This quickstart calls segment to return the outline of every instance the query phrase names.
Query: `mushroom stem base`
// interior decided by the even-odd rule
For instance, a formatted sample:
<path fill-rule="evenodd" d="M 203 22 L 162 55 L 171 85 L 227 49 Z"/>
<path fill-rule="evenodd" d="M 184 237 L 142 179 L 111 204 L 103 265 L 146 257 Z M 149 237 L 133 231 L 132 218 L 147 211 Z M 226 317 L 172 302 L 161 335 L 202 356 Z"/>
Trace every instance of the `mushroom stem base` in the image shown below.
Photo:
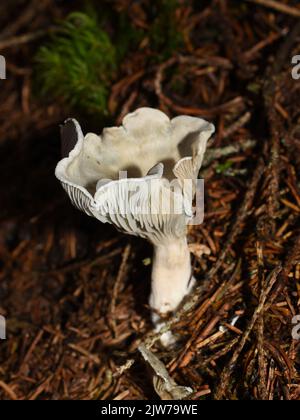
<path fill-rule="evenodd" d="M 163 315 L 176 309 L 186 295 L 190 292 L 194 285 L 195 281 L 192 276 L 190 252 L 188 246 L 186 237 L 182 238 L 176 238 L 170 241 L 154 246 L 154 253 L 152 275 L 152 287 L 150 299 L 150 306 L 153 312 L 152 318 L 155 326 L 162 325 L 159 314 Z"/>

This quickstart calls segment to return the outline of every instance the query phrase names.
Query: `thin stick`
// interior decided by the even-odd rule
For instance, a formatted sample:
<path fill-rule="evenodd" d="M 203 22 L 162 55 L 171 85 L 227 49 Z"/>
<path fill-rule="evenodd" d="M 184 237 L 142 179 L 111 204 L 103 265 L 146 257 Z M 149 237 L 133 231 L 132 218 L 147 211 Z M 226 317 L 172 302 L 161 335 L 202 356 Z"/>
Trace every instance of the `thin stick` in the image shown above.
<path fill-rule="evenodd" d="M 37 12 L 39 12 L 44 9 L 43 8 L 43 2 L 38 2 L 37 4 L 36 0 L 32 0 L 21 12 L 18 18 L 8 24 L 8 26 L 3 29 L 0 34 L 0 38 L 1 40 L 13 35 L 20 31 L 23 27 L 27 26 L 33 21 L 35 17 Z"/>
<path fill-rule="evenodd" d="M 95 266 L 100 265 L 107 262 L 110 259 L 118 255 L 122 252 L 122 248 L 119 248 L 115 249 L 109 253 L 104 255 L 99 255 L 97 256 L 93 259 L 87 259 L 73 263 L 70 263 L 65 265 L 61 267 L 56 268 L 52 270 L 38 271 L 37 274 L 42 275 L 52 275 L 70 272 L 80 269 L 82 267 L 86 266 L 91 267 Z"/>
<path fill-rule="evenodd" d="M 266 7 L 271 8 L 280 12 L 283 13 L 296 17 L 300 18 L 300 10 L 295 7 L 289 6 L 277 1 L 273 0 L 245 0 L 252 3 L 254 3 L 259 4 Z"/>
<path fill-rule="evenodd" d="M 125 248 L 123 253 L 122 260 L 116 280 L 114 284 L 113 292 L 112 297 L 110 308 L 110 314 L 111 318 L 109 320 L 110 323 L 115 337 L 117 336 L 116 319 L 115 321 L 116 304 L 117 298 L 120 287 L 121 282 L 124 277 L 126 273 L 127 262 L 130 255 L 131 250 L 131 246 L 129 243 Z"/>
<path fill-rule="evenodd" d="M 211 277 L 215 276 L 218 271 L 222 265 L 232 245 L 239 234 L 244 223 L 253 204 L 258 185 L 264 171 L 264 163 L 262 159 L 260 159 L 256 169 L 252 180 L 250 184 L 243 203 L 239 210 L 236 220 L 227 240 L 219 257 L 217 262 L 210 272 Z"/>
<path fill-rule="evenodd" d="M 212 162 L 225 157 L 247 151 L 247 150 L 252 149 L 256 146 L 257 142 L 254 140 L 248 139 L 250 140 L 245 140 L 244 142 L 223 147 L 219 148 L 212 148 L 207 150 L 206 155 L 203 162 L 202 167 L 206 167 L 210 165 Z"/>
<path fill-rule="evenodd" d="M 227 390 L 232 372 L 234 369 L 241 353 L 256 323 L 263 311 L 265 306 L 266 301 L 271 291 L 277 280 L 278 276 L 282 270 L 282 266 L 279 266 L 271 272 L 267 281 L 268 285 L 261 297 L 259 304 L 256 309 L 248 326 L 242 337 L 238 346 L 234 352 L 232 357 L 227 366 L 223 371 L 221 375 L 219 388 L 217 389 L 215 397 L 216 400 L 220 400 L 223 396 Z"/>
<path fill-rule="evenodd" d="M 257 324 L 257 330 L 258 336 L 257 343 L 258 355 L 259 375 L 259 379 L 258 389 L 262 400 L 267 400 L 268 396 L 267 385 L 267 365 L 265 356 L 264 343 L 265 322 L 264 318 L 264 314 L 262 313 L 259 318 Z M 257 251 L 258 269 L 258 273 L 260 281 L 261 290 L 260 298 L 261 300 L 265 292 L 265 288 L 267 287 L 264 270 L 263 248 L 263 244 L 258 240 L 256 246 Z"/>
<path fill-rule="evenodd" d="M 240 118 L 227 128 L 225 129 L 223 133 L 222 138 L 226 138 L 229 137 L 241 128 L 243 127 L 250 121 L 251 117 L 251 112 L 245 112 L 247 113 L 243 114 Z"/>
<path fill-rule="evenodd" d="M 51 28 L 47 30 L 40 30 L 36 32 L 32 33 L 29 33 L 18 36 L 16 36 L 0 41 L 0 50 L 10 48 L 24 44 L 31 42 L 43 37 L 51 32 L 53 32 L 53 28 Z"/>
<path fill-rule="evenodd" d="M 0 381 L 0 389 L 1 387 L 12 400 L 18 400 L 18 398 L 14 391 L 13 391 L 11 387 L 2 381 Z"/>

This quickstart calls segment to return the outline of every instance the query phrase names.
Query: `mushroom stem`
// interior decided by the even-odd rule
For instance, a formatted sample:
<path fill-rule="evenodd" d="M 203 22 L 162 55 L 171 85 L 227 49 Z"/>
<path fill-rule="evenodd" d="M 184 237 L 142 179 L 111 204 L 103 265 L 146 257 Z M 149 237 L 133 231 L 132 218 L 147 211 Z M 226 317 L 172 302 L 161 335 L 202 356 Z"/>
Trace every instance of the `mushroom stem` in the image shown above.
<path fill-rule="evenodd" d="M 163 324 L 159 314 L 163 315 L 176 309 L 179 305 L 184 297 L 190 292 L 194 285 L 195 281 L 192 276 L 191 261 L 190 253 L 186 237 L 179 238 L 175 238 L 159 244 L 154 244 L 154 253 L 152 273 L 152 288 L 150 298 L 150 306 L 153 311 L 152 319 L 158 331 Z"/>

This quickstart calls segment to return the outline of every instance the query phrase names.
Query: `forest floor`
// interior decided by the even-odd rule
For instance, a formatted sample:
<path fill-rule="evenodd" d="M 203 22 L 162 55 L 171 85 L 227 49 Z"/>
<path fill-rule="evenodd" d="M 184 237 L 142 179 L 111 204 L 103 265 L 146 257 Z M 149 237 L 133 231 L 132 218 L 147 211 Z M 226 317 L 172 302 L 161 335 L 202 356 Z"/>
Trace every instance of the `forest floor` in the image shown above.
<path fill-rule="evenodd" d="M 54 23 L 71 11 L 69 2 L 35 1 L 26 2 L 19 0 L 0 7 L 0 52 L 7 60 L 7 79 L 0 81 L 0 183 L 1 195 L 0 218 L 0 312 L 7 320 L 7 340 L 0 340 L 0 399 L 159 399 L 138 348 L 144 342 L 165 365 L 175 382 L 193 388 L 191 399 L 300 399 L 300 343 L 293 324 L 300 313 L 300 81 L 292 77 L 292 57 L 300 53 L 300 9 L 297 1 L 280 1 L 281 11 L 254 1 L 213 0 L 201 2 L 179 1 L 174 13 L 184 40 L 179 51 L 169 51 L 165 58 L 158 61 L 150 60 L 151 50 L 147 37 L 140 42 L 140 47 L 125 56 L 109 91 L 108 120 L 119 123 L 125 114 L 141 106 L 158 107 L 171 116 L 183 114 L 205 117 L 216 125 L 216 133 L 210 144 L 211 150 L 234 145 L 236 150 L 230 155 L 217 157 L 204 168 L 206 202 L 204 224 L 189 228 L 189 241 L 193 250 L 193 267 L 198 286 L 194 306 L 188 311 L 181 310 L 171 327 L 182 339 L 174 349 L 165 351 L 153 335 L 147 302 L 149 297 L 152 249 L 145 241 L 129 237 L 82 214 L 73 208 L 54 175 L 55 166 L 60 158 L 59 124 L 67 117 L 73 116 L 82 122 L 84 130 L 103 130 L 93 118 L 58 101 L 41 99 L 34 90 L 34 55 Z M 126 13 L 131 25 L 146 30 L 151 18 L 151 1 L 116 0 L 112 2 L 115 13 Z M 201 255 L 201 245 L 205 245 L 210 255 Z M 78 0 L 71 9 L 79 10 L 82 5 Z"/>

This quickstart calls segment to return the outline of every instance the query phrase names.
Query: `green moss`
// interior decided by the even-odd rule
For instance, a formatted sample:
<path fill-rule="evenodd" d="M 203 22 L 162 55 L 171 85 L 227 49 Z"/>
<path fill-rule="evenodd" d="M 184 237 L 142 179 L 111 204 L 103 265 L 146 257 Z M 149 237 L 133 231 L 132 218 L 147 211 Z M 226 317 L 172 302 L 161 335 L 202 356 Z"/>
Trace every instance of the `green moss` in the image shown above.
<path fill-rule="evenodd" d="M 90 115 L 107 115 L 107 102 L 112 81 L 116 78 L 119 65 L 123 59 L 130 50 L 134 51 L 146 36 L 149 41 L 149 45 L 152 52 L 149 56 L 151 61 L 160 62 L 178 52 L 183 44 L 183 37 L 178 28 L 178 24 L 175 14 L 179 4 L 179 0 L 153 0 L 151 6 L 150 29 L 146 30 L 137 29 L 125 12 L 121 13 L 117 12 L 106 1 L 98 14 L 95 2 L 88 2 L 85 12 L 73 12 L 64 21 L 60 22 L 56 31 L 51 36 L 48 42 L 38 50 L 35 60 L 35 77 L 38 94 L 51 99 L 63 101 L 68 107 L 79 108 Z M 147 57 L 146 62 L 150 63 Z"/>
<path fill-rule="evenodd" d="M 233 162 L 229 160 L 224 163 L 219 164 L 216 168 L 216 173 L 221 174 L 225 173 L 227 171 L 232 168 Z"/>
<path fill-rule="evenodd" d="M 71 14 L 61 25 L 58 31 L 52 37 L 48 45 L 41 47 L 36 56 L 36 72 L 38 84 L 41 94 L 63 99 L 68 105 L 82 108 L 88 112 L 100 112 L 105 114 L 107 110 L 106 106 L 109 86 L 117 67 L 117 55 L 116 50 L 107 32 L 103 30 L 96 17 L 77 12 Z"/>

